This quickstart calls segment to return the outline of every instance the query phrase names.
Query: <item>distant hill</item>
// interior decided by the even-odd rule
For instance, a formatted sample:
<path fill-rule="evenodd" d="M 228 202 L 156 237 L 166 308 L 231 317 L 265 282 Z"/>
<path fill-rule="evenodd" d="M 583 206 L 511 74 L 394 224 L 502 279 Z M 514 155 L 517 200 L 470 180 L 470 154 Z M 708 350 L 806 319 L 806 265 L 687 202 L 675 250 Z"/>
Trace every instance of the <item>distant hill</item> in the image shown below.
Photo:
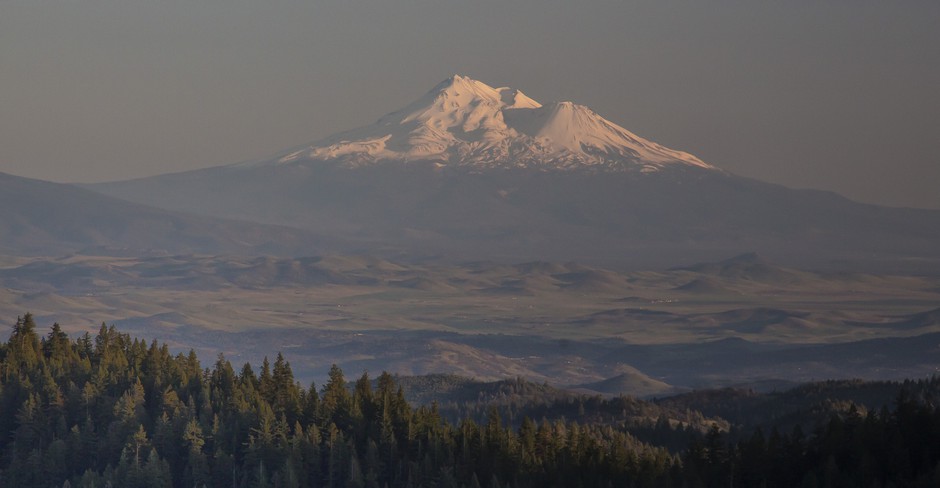
<path fill-rule="evenodd" d="M 789 285 L 798 284 L 806 278 L 807 273 L 775 264 L 754 252 L 750 252 L 717 262 L 700 263 L 689 266 L 674 268 L 676 270 L 684 270 L 726 279 L 753 281 L 777 285 Z"/>
<path fill-rule="evenodd" d="M 486 382 L 457 375 L 436 375 L 396 376 L 395 380 L 401 387 L 407 401 L 425 405 L 435 404 L 444 417 L 454 420 L 468 418 L 482 422 L 494 407 L 502 418 L 517 426 L 525 416 L 536 421 L 552 421 L 564 419 L 584 424 L 595 423 L 614 425 L 651 425 L 661 418 L 669 419 L 672 423 L 690 425 L 694 430 L 705 431 L 713 424 L 727 425 L 722 418 L 704 418 L 693 408 L 674 408 L 670 405 L 662 406 L 654 402 L 640 399 L 630 395 L 600 395 L 575 389 L 562 389 L 518 378 Z"/>
<path fill-rule="evenodd" d="M 674 290 L 693 294 L 732 294 L 737 292 L 730 290 L 716 280 L 709 277 L 703 277 L 701 278 L 696 278 L 682 285 L 675 287 Z"/>
<path fill-rule="evenodd" d="M 630 395 L 638 397 L 661 396 L 676 392 L 677 389 L 666 383 L 650 377 L 635 368 L 630 368 L 630 370 L 602 381 L 570 386 L 573 390 L 589 393 L 594 392 L 606 395 Z"/>
<path fill-rule="evenodd" d="M 0 253 L 27 255 L 58 254 L 82 251 L 86 253 L 130 254 L 203 253 L 267 253 L 290 254 L 314 251 L 318 238 L 314 233 L 280 226 L 234 221 L 162 210 L 106 196 L 78 187 L 0 173 Z"/>
<path fill-rule="evenodd" d="M 863 414 L 867 411 L 877 411 L 884 407 L 893 408 L 900 392 L 905 391 L 912 398 L 931 398 L 940 393 L 940 381 L 935 377 L 930 379 L 897 381 L 832 380 L 811 382 L 767 392 L 757 392 L 750 389 L 732 388 L 700 390 L 654 400 L 657 405 L 673 410 L 690 409 L 698 410 L 705 416 L 723 418 L 735 425 L 767 428 L 775 426 L 782 427 L 784 431 L 797 424 L 802 424 L 804 428 L 826 421 L 833 412 L 845 412 L 854 405 Z"/>

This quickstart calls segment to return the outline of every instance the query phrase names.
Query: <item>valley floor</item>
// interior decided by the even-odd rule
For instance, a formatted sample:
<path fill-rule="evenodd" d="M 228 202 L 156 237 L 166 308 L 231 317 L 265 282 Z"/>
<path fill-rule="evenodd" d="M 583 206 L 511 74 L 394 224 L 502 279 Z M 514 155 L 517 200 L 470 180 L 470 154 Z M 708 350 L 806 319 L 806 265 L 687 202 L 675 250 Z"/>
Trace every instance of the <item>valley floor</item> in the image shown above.
<path fill-rule="evenodd" d="M 382 370 L 403 374 L 452 373 L 483 379 L 518 377 L 605 394 L 658 395 L 695 387 L 735 384 L 773 384 L 831 378 L 890 379 L 934 374 L 940 359 L 934 349 L 940 335 L 940 277 L 811 272 L 779 266 L 752 255 L 667 270 L 623 272 L 574 264 L 536 262 L 513 265 L 470 263 L 453 265 L 397 263 L 372 257 L 334 256 L 294 259 L 199 256 L 120 258 L 75 255 L 61 258 L 0 258 L 0 314 L 14 317 L 30 311 L 42 322 L 58 321 L 72 333 L 96 330 L 103 321 L 139 337 L 165 341 L 180 351 L 193 348 L 206 358 L 221 352 L 236 363 L 260 363 L 263 356 L 282 350 L 302 379 L 321 379 L 334 362 L 349 371 Z"/>

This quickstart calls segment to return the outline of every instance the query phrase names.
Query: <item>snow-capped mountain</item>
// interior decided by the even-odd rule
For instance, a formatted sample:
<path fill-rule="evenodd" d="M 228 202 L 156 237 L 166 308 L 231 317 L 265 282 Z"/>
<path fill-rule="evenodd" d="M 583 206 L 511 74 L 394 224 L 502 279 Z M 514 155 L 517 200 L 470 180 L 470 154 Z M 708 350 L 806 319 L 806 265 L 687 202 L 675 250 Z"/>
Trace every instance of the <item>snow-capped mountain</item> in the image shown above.
<path fill-rule="evenodd" d="M 693 156 L 641 138 L 584 107 L 568 102 L 542 105 L 513 88 L 496 88 L 456 75 L 402 109 L 380 118 L 376 123 L 291 149 L 261 161 L 89 186 L 108 195 L 171 210 L 296 227 L 328 236 L 341 246 L 333 251 L 391 255 L 445 256 L 457 259 L 574 260 L 614 265 L 671 266 L 685 262 L 715 260 L 753 250 L 784 264 L 813 265 L 835 262 L 864 262 L 940 267 L 940 211 L 890 208 L 859 204 L 825 191 L 795 190 L 742 177 L 718 169 Z"/>
<path fill-rule="evenodd" d="M 425 95 L 404 108 L 382 117 L 374 124 L 342 133 L 278 156 L 272 160 L 277 164 L 311 161 L 337 161 L 348 167 L 368 165 L 382 161 L 429 162 L 439 166 L 477 168 L 536 168 L 546 170 L 575 170 L 584 169 L 651 172 L 670 166 L 712 167 L 691 154 L 670 149 L 642 138 L 605 119 L 587 107 L 569 102 L 559 102 L 543 105 L 514 88 L 495 88 L 467 77 L 455 75 L 440 83 Z"/>

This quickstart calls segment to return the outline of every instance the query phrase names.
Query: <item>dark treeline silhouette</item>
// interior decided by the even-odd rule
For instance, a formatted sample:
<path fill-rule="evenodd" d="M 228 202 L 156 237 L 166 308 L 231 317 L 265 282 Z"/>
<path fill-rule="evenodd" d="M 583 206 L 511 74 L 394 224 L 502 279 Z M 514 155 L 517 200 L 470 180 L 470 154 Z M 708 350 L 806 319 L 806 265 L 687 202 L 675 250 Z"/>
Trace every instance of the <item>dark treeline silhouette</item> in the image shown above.
<path fill-rule="evenodd" d="M 194 353 L 172 355 L 167 346 L 139 341 L 103 325 L 95 338 L 87 334 L 73 341 L 55 324 L 47 335 L 40 336 L 29 314 L 17 321 L 8 342 L 0 346 L 0 432 L 9 433 L 0 437 L 0 486 L 21 487 L 321 487 L 514 487 L 664 485 L 679 480 L 679 460 L 664 449 L 641 443 L 627 433 L 611 427 L 524 420 L 517 430 L 506 426 L 495 409 L 484 422 L 446 423 L 434 407 L 411 408 L 391 376 L 383 372 L 374 387 L 366 373 L 349 388 L 341 370 L 334 366 L 324 387 L 303 389 L 294 379 L 290 365 L 279 353 L 273 365 L 265 360 L 257 374 L 248 363 L 237 372 L 220 354 L 212 368 L 203 369 Z"/>
<path fill-rule="evenodd" d="M 693 442 L 683 457 L 685 478 L 694 481 L 696 486 L 719 487 L 735 486 L 748 487 L 940 487 L 940 411 L 934 398 L 916 398 L 903 392 L 897 398 L 893 412 L 885 408 L 862 415 L 853 407 L 846 415 L 833 415 L 808 437 L 798 425 L 789 433 L 782 434 L 775 428 L 768 433 L 758 428 L 746 439 L 736 442 L 726 442 L 722 433 L 713 428 L 702 440 Z"/>
<path fill-rule="evenodd" d="M 505 418 L 506 409 L 494 404 L 481 418 L 478 405 L 462 410 L 470 415 L 455 421 L 445 420 L 436 406 L 411 407 L 392 376 L 384 372 L 373 382 L 366 373 L 350 385 L 339 368 L 334 366 L 325 385 L 303 388 L 294 378 L 290 365 L 279 353 L 272 365 L 266 358 L 257 374 L 249 363 L 236 370 L 221 354 L 210 368 L 203 368 L 194 353 L 173 355 L 165 344 L 145 343 L 104 325 L 97 334 L 70 339 L 56 323 L 46 335 L 39 334 L 30 314 L 16 320 L 8 342 L 0 344 L 0 487 L 66 487 L 463 487 L 609 487 L 940 486 L 940 411 L 930 393 L 934 388 L 915 388 L 897 398 L 893 409 L 838 412 L 806 436 L 799 427 L 785 434 L 755 430 L 751 435 L 729 434 L 719 424 L 703 435 L 688 424 L 671 422 L 664 415 L 645 426 L 613 422 L 611 413 L 640 407 L 625 399 L 549 402 L 537 409 L 513 408 L 514 421 Z M 562 418 L 532 420 L 533 414 L 560 410 L 607 421 L 576 422 Z"/>

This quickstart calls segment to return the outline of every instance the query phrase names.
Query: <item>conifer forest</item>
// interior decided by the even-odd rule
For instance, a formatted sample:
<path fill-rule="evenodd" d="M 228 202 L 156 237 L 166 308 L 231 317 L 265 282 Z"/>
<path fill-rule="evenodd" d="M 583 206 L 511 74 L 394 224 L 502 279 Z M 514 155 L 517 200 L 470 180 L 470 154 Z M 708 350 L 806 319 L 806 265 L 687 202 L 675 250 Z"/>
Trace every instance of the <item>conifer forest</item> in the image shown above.
<path fill-rule="evenodd" d="M 940 486 L 940 382 L 936 379 L 881 384 L 877 390 L 896 393 L 879 408 L 868 408 L 872 401 L 829 401 L 772 423 L 746 422 L 739 417 L 685 412 L 686 421 L 668 421 L 665 414 L 644 424 L 591 413 L 617 410 L 640 401 L 624 398 L 577 398 L 577 412 L 561 416 L 551 402 L 573 404 L 571 400 L 514 401 L 511 395 L 489 406 L 481 418 L 446 419 L 437 404 L 412 406 L 394 377 L 386 372 L 373 379 L 366 373 L 351 382 L 334 366 L 325 385 L 302 386 L 295 379 L 289 362 L 279 352 L 272 364 L 234 366 L 221 355 L 207 368 L 194 353 L 173 355 L 167 345 L 139 340 L 103 324 L 99 332 L 70 339 L 57 323 L 41 333 L 30 314 L 17 319 L 8 341 L 0 346 L 0 481 L 3 487 L 478 487 L 769 487 Z M 722 413 L 720 401 L 703 394 L 693 404 Z M 852 391 L 872 391 L 872 385 L 859 382 L 849 386 Z"/>

